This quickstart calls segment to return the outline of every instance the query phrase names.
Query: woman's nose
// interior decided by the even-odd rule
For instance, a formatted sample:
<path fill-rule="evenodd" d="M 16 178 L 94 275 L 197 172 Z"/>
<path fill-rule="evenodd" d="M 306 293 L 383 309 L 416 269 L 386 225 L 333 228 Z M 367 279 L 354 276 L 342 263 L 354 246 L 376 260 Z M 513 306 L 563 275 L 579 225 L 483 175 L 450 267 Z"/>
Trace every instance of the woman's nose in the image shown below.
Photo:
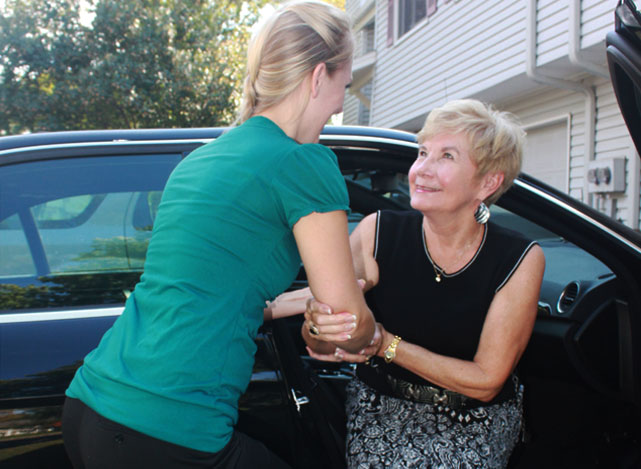
<path fill-rule="evenodd" d="M 432 163 L 432 157 L 431 159 L 429 155 L 420 159 L 418 162 L 417 167 L 417 171 L 421 174 L 427 173 L 431 171 Z"/>

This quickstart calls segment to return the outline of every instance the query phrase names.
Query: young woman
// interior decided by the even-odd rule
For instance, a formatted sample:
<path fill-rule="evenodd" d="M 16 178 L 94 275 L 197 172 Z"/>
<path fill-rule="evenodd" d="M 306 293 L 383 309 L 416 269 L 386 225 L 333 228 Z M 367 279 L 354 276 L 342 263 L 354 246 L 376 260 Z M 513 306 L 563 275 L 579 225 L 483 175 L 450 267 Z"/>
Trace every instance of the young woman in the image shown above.
<path fill-rule="evenodd" d="M 356 352 L 371 341 L 375 325 L 356 280 L 347 233 L 348 194 L 334 153 L 316 142 L 330 115 L 341 111 L 346 86 L 351 82 L 352 39 L 348 20 L 342 11 L 323 3 L 303 2 L 285 5 L 266 22 L 250 44 L 240 125 L 190 154 L 170 175 L 157 215 L 142 278 L 128 300 L 124 311 L 96 348 L 86 358 L 67 391 L 63 422 L 65 444 L 75 468 L 175 467 L 286 467 L 285 463 L 258 442 L 236 431 L 238 400 L 250 381 L 254 358 L 256 333 L 264 319 L 293 313 L 277 303 L 264 311 L 263 306 L 291 284 L 303 260 L 314 296 L 351 313 L 355 322 L 345 332 L 342 347 Z"/>

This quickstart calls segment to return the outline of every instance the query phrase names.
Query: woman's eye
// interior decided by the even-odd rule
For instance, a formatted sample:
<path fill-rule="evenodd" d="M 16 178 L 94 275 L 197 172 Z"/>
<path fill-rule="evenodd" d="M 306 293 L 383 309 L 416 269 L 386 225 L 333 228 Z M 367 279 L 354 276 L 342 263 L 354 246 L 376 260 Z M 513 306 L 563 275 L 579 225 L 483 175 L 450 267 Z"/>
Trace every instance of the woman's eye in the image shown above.
<path fill-rule="evenodd" d="M 447 159 L 452 159 L 455 157 L 450 153 L 447 152 L 443 154 L 443 157 Z"/>

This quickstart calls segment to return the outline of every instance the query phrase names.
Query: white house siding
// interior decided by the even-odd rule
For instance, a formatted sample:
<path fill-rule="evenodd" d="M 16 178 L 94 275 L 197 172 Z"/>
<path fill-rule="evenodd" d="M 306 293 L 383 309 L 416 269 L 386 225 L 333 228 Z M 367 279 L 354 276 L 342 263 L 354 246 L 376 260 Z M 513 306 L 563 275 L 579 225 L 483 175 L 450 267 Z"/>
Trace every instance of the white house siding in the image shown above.
<path fill-rule="evenodd" d="M 592 206 L 634 228 L 641 228 L 639 221 L 639 159 L 618 107 L 613 89 L 609 81 L 602 78 L 593 78 L 585 77 L 584 82 L 594 86 L 596 98 L 595 160 L 622 157 L 626 158 L 626 192 L 605 196 L 597 194 L 592 195 Z M 514 113 L 526 129 L 559 121 L 567 118 L 569 122 L 569 132 L 567 146 L 569 154 L 568 193 L 579 200 L 591 202 L 585 191 L 586 160 L 585 155 L 585 95 L 571 91 L 558 89 L 546 89 L 494 104 L 501 109 Z"/>
<path fill-rule="evenodd" d="M 585 124 L 586 98 L 584 94 L 535 82 L 526 75 L 526 17 L 530 0 L 439 0 L 436 13 L 421 22 L 405 35 L 388 44 L 388 0 L 375 0 L 375 42 L 376 58 L 370 114 L 370 125 L 417 131 L 431 109 L 451 99 L 473 97 L 494 103 L 498 107 L 515 113 L 526 126 L 557 121 L 562 118 L 568 123 L 565 174 L 569 193 L 635 228 L 639 229 L 639 169 L 641 165 L 618 108 L 609 79 L 588 74 L 580 65 L 572 64 L 569 57 L 571 7 L 575 0 L 536 0 L 536 72 L 570 82 L 593 87 L 596 93 L 595 132 L 595 159 L 626 157 L 626 192 L 608 197 L 587 194 L 587 168 Z M 607 70 L 605 54 L 605 35 L 613 29 L 615 0 L 581 0 L 580 53 L 579 58 Z M 347 97 L 343 123 L 357 123 L 358 107 L 355 97 Z M 347 12 L 371 8 L 371 0 L 347 0 Z"/>
<path fill-rule="evenodd" d="M 352 95 L 346 94 L 346 95 L 343 107 L 343 123 L 356 124 L 358 120 L 359 102 L 357 98 Z"/>
<path fill-rule="evenodd" d="M 582 29 L 581 48 L 587 48 L 602 41 L 604 36 L 607 32 L 612 30 L 614 18 L 614 8 L 616 4 L 616 0 L 582 0 L 581 4 L 582 10 Z"/>
<path fill-rule="evenodd" d="M 423 116 L 433 107 L 450 99 L 473 94 L 506 78 L 524 72 L 524 49 L 524 25 L 521 19 L 525 10 L 522 0 L 509 1 L 503 0 L 483 1 L 477 0 L 442 3 L 436 13 L 404 36 L 397 38 L 392 46 L 387 47 L 387 1 L 379 0 L 377 4 L 376 31 L 377 61 L 375 79 L 375 95 L 371 117 L 371 125 L 417 130 L 417 116 Z"/>
<path fill-rule="evenodd" d="M 538 37 L 537 58 L 537 65 L 548 63 L 567 55 L 568 33 L 568 5 L 566 1 L 550 0 L 539 0 L 537 8 L 537 33 Z"/>
<path fill-rule="evenodd" d="M 584 96 L 575 92 L 564 90 L 553 89 L 532 93 L 501 104 L 497 103 L 497 107 L 515 114 L 526 129 L 531 127 L 535 128 L 549 123 L 562 120 L 569 121 L 569 130 L 568 141 L 565 149 L 566 153 L 564 160 L 568 160 L 567 151 L 569 151 L 569 170 L 566 175 L 567 179 L 566 184 L 572 196 L 582 199 L 583 195 L 583 189 L 584 173 L 582 160 L 584 143 L 583 136 L 585 106 L 584 105 Z"/>
<path fill-rule="evenodd" d="M 595 203 L 601 211 L 608 213 L 612 207 L 614 211 L 611 215 L 631 227 L 641 228 L 639 221 L 639 157 L 618 108 L 615 95 L 610 84 L 607 80 L 603 80 L 596 86 L 597 102 L 599 110 L 596 125 L 596 145 L 595 150 L 596 160 L 602 159 L 624 157 L 626 162 L 626 191 L 621 194 L 614 194 L 614 207 L 610 206 L 611 202 L 606 199 L 596 200 Z"/>
<path fill-rule="evenodd" d="M 574 0 L 537 0 L 537 65 L 543 65 L 552 63 L 557 60 L 566 58 L 568 54 L 570 6 Z M 615 1 L 593 0 L 580 0 L 581 17 L 580 46 L 584 50 L 585 58 L 598 62 L 605 66 L 604 38 L 608 31 L 613 29 Z"/>

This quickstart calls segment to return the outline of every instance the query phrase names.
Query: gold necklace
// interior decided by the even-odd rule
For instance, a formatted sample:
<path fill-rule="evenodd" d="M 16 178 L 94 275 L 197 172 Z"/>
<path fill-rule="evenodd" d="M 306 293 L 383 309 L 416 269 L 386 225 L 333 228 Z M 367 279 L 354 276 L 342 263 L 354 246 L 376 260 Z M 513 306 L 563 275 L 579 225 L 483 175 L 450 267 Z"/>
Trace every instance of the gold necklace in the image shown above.
<path fill-rule="evenodd" d="M 438 283 L 442 282 L 441 281 L 441 275 L 445 273 L 441 270 L 441 269 L 437 267 L 435 263 L 428 257 L 431 263 L 434 270 L 435 276 L 435 281 Z"/>
<path fill-rule="evenodd" d="M 443 277 L 446 276 L 446 272 L 439 266 L 434 262 L 429 252 L 426 239 L 425 234 L 424 226 L 422 226 L 423 237 L 425 249 L 427 253 L 428 260 L 429 260 L 433 268 L 435 275 L 435 281 L 439 284 L 441 282 Z M 479 235 L 475 235 L 473 239 L 465 245 L 463 249 L 459 251 L 455 264 L 458 263 L 464 254 L 475 241 L 478 236 Z M 485 227 L 483 227 L 483 232 L 485 231 Z"/>

